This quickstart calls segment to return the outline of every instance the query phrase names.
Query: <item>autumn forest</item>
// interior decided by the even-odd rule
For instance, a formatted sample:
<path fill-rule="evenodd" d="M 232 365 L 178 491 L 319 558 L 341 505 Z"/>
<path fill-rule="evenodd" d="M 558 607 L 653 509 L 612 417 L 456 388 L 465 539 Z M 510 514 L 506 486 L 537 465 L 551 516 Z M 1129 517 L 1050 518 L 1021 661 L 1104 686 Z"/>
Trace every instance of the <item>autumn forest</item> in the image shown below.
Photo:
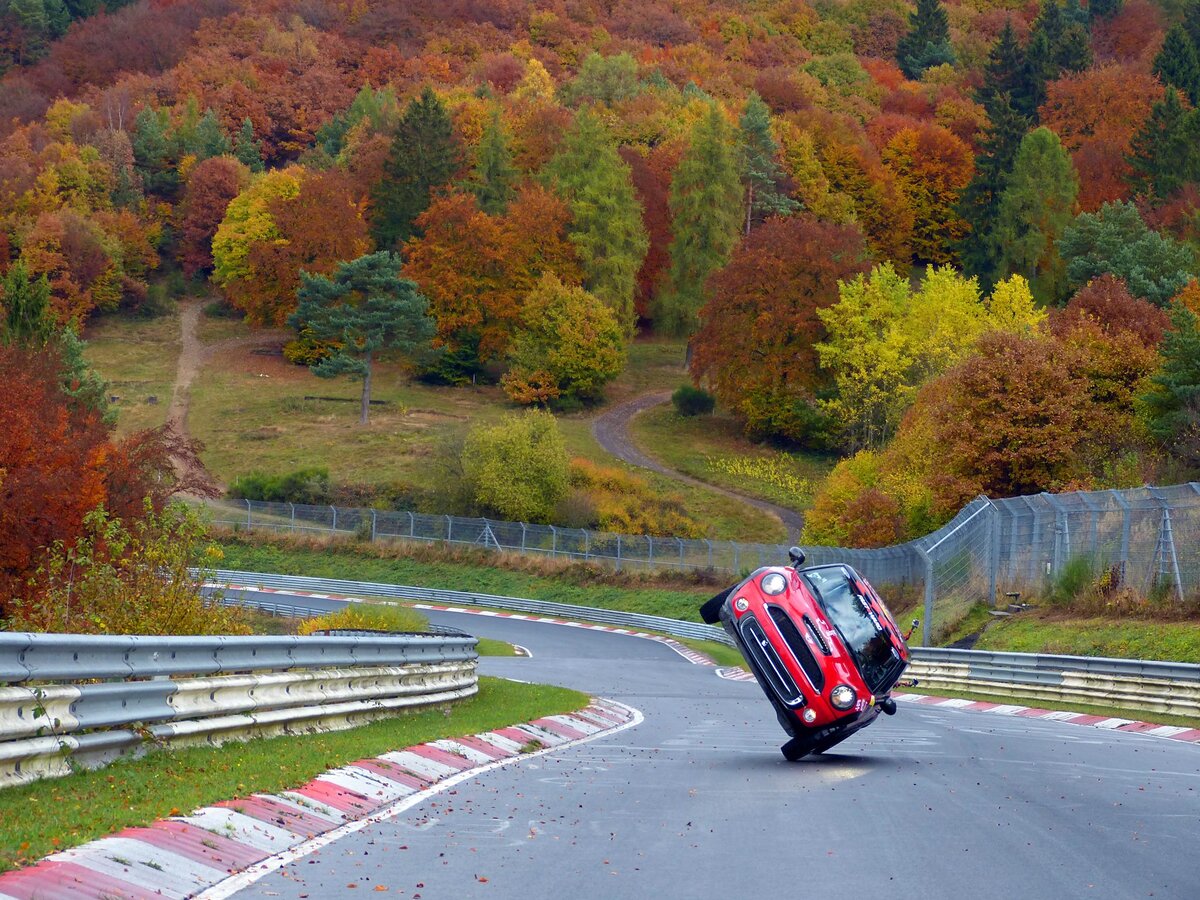
<path fill-rule="evenodd" d="M 805 541 L 879 547 L 937 528 L 969 498 L 1189 480 L 1200 468 L 1200 0 L 717 0 L 266 0 L 0 0 L 0 501 L 0 589 L 13 596 L 35 571 L 48 585 L 66 558 L 45 549 L 162 510 L 166 495 L 184 487 L 196 447 L 164 428 L 118 437 L 102 386 L 83 360 L 79 339 L 97 318 L 150 316 L 188 291 L 209 293 L 254 329 L 288 329 L 285 358 L 319 376 L 362 380 L 361 421 L 369 420 L 373 365 L 401 358 L 413 377 L 447 392 L 490 383 L 536 441 L 550 416 L 601 406 L 638 340 L 686 340 L 689 377 L 753 442 L 836 459 L 807 512 Z"/>

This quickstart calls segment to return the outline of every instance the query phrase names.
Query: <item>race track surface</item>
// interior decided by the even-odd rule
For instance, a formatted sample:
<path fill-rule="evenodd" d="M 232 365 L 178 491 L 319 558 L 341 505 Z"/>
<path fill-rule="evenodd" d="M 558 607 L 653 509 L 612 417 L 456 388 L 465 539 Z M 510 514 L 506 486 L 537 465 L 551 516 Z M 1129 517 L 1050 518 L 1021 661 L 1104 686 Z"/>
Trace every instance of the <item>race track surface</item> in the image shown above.
<path fill-rule="evenodd" d="M 883 717 L 824 756 L 787 764 L 777 750 L 784 736 L 757 684 L 722 681 L 711 668 L 690 664 L 664 645 L 630 637 L 525 621 L 433 612 L 430 620 L 526 646 L 533 658 L 484 658 L 480 670 L 487 674 L 565 685 L 634 706 L 646 716 L 637 728 L 486 773 L 381 824 L 366 828 L 259 880 L 236 896 L 298 898 L 355 897 L 385 887 L 389 895 L 410 898 L 532 897 L 677 898 L 977 898 L 983 900 L 1098 898 L 1200 898 L 1200 746 L 1150 737 L 961 711 L 903 706 L 894 718 Z"/>

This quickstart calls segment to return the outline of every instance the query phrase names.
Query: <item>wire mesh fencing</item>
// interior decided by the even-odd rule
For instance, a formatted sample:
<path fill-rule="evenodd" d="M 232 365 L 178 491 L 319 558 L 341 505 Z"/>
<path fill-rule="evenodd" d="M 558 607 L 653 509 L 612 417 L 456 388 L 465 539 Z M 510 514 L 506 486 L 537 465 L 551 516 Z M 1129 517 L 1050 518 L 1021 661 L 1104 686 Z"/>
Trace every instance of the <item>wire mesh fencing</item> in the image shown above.
<path fill-rule="evenodd" d="M 950 522 L 925 538 L 876 550 L 817 546 L 805 547 L 809 564 L 848 563 L 883 591 L 921 590 L 924 642 L 927 646 L 954 629 L 978 603 L 994 608 L 1019 596 L 1042 595 L 1073 572 L 1114 587 L 1123 585 L 1142 595 L 1163 594 L 1181 600 L 1200 589 L 1200 483 L 1157 488 L 1039 495 L 993 500 L 981 496 L 964 507 Z M 723 571 L 734 577 L 787 560 L 786 545 L 620 534 L 536 524 L 410 512 L 225 499 L 207 504 L 214 522 L 231 528 L 330 536 L 352 536 L 371 541 L 417 541 L 582 561 L 624 570 L 674 569 Z"/>

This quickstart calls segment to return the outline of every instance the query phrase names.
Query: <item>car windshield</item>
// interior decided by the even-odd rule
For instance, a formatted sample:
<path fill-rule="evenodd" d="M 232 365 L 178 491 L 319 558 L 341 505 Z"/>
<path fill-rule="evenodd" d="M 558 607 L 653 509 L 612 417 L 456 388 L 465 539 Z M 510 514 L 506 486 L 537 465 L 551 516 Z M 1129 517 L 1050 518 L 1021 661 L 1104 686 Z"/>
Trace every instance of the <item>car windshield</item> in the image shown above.
<path fill-rule="evenodd" d="M 839 566 L 805 571 L 802 575 L 830 621 L 840 632 L 868 687 L 875 693 L 883 686 L 893 669 L 896 658 L 891 642 L 873 613 L 855 591 L 845 570 Z"/>

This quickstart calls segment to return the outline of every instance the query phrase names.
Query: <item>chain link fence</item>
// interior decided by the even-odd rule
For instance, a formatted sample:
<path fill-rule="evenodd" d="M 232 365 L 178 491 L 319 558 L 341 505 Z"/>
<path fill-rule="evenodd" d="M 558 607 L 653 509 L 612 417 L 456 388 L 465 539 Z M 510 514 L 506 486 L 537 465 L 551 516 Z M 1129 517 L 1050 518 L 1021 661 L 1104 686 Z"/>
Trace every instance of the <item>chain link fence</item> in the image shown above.
<path fill-rule="evenodd" d="M 910 593 L 923 592 L 923 640 L 926 645 L 954 628 L 976 604 L 1001 605 L 1014 594 L 1042 594 L 1072 566 L 1085 565 L 1096 576 L 1108 571 L 1111 583 L 1122 583 L 1141 593 L 1169 592 L 1181 600 L 1200 588 L 1200 483 L 1167 487 L 1033 496 L 994 500 L 981 496 L 966 506 L 946 525 L 922 539 L 882 549 L 806 547 L 809 564 L 847 562 L 879 588 Z M 371 541 L 417 541 L 585 561 L 624 570 L 670 569 L 727 572 L 734 576 L 786 560 L 787 546 L 620 534 L 542 525 L 419 513 L 237 500 L 209 501 L 213 522 L 230 528 L 329 536 L 352 536 Z"/>

